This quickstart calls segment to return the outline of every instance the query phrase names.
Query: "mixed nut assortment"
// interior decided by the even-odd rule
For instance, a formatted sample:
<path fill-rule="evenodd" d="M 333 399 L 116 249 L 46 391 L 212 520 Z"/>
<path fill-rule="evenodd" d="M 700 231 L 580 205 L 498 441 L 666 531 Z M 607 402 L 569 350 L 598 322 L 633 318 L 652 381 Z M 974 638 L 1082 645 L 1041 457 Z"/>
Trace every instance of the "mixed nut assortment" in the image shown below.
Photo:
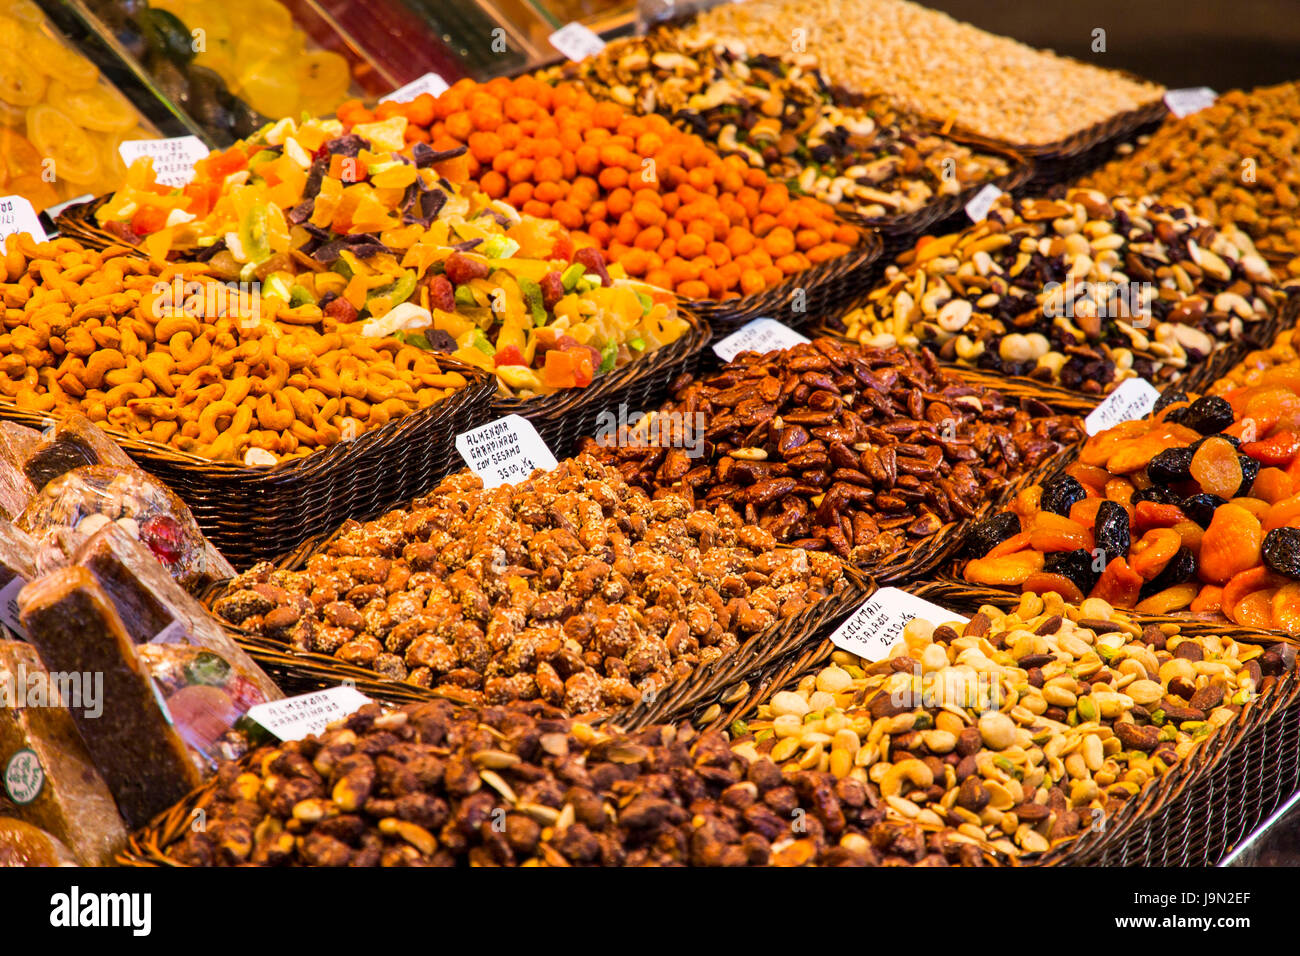
<path fill-rule="evenodd" d="M 0 289 L 5 311 L 0 332 L 0 397 L 27 412 L 81 413 L 96 423 L 134 438 L 150 440 L 210 459 L 262 465 L 306 455 L 444 400 L 471 382 L 457 367 L 444 367 L 436 354 L 391 338 L 366 337 L 360 328 L 320 314 L 306 325 L 279 315 L 280 300 L 232 291 L 197 267 L 139 259 L 127 247 L 88 248 L 70 237 L 37 244 L 25 232 L 8 241 L 3 263 L 8 274 Z"/>
<path fill-rule="evenodd" d="M 1096 190 L 1072 189 L 1062 199 L 999 199 L 985 220 L 963 231 L 939 238 L 925 237 L 891 266 L 864 306 L 833 322 L 847 337 L 867 344 L 933 347 L 944 360 L 1029 377 L 1094 394 L 1109 391 L 1122 380 L 1136 376 L 1158 383 L 1176 378 L 1226 344 L 1247 337 L 1275 316 L 1283 301 L 1274 273 L 1246 235 L 1233 227 L 1217 229 L 1182 205 L 1122 197 L 1111 199 Z"/>
<path fill-rule="evenodd" d="M 715 374 L 681 386 L 655 416 L 667 423 L 656 443 L 637 441 L 635 434 L 620 436 L 609 446 L 588 438 L 587 449 L 618 468 L 627 481 L 662 495 L 683 494 L 729 521 L 742 519 L 795 548 L 832 552 L 861 566 L 880 563 L 909 543 L 937 533 L 945 523 L 974 516 L 993 488 L 1034 469 L 1083 435 L 1079 420 L 1038 405 L 1019 409 L 994 391 L 965 383 L 955 373 L 940 368 L 933 355 L 894 348 L 859 347 L 824 337 L 777 353 L 743 353 Z M 681 432 L 699 418 L 705 438 L 697 456 Z"/>
<path fill-rule="evenodd" d="M 1011 172 L 1007 157 L 976 149 L 938 133 L 937 127 L 896 108 L 888 97 L 853 95 L 835 89 L 810 56 L 747 56 L 720 43 L 696 48 L 677 31 L 661 30 L 649 37 L 617 40 L 596 57 L 554 68 L 553 75 L 580 80 L 588 90 L 622 104 L 669 117 L 678 127 L 698 134 L 724 154 L 735 153 L 798 190 L 873 220 L 912 213 L 940 197 L 952 196 Z"/>
<path fill-rule="evenodd" d="M 716 659 L 778 621 L 791 617 L 847 585 L 840 562 L 828 554 L 777 547 L 773 534 L 730 517 L 693 511 L 682 496 L 650 497 L 589 457 L 580 457 L 518 485 L 484 491 L 478 478 L 466 472 L 448 478 L 409 510 L 396 510 L 365 524 L 351 522 L 298 572 L 261 565 L 236 578 L 213 607 L 219 615 L 248 631 L 371 669 L 389 678 L 445 691 L 462 700 L 492 704 L 539 699 L 575 714 L 626 707 Z"/>
<path fill-rule="evenodd" d="M 1286 263 L 1287 275 L 1300 278 L 1300 226 L 1296 219 L 1300 198 L 1300 168 L 1293 159 L 1300 148 L 1300 84 L 1289 83 L 1250 91 L 1234 90 L 1224 94 L 1213 105 L 1180 119 L 1170 119 L 1141 146 L 1084 178 L 1083 184 L 1110 193 L 1137 193 L 1173 197 L 1191 204 L 1199 216 L 1215 223 L 1235 225 L 1250 235 L 1263 255 L 1276 263 Z"/>
<path fill-rule="evenodd" d="M 1140 627 L 1118 616 L 1099 598 L 1070 605 L 1053 593 L 1026 596 L 1011 614 L 986 606 L 962 628 L 914 619 L 888 657 L 875 663 L 837 649 L 829 665 L 800 679 L 794 689 L 777 690 L 739 730 L 746 734 L 732 747 L 748 759 L 770 758 L 784 774 L 823 773 L 870 789 L 870 799 L 883 801 L 888 818 L 936 827 L 949 826 L 1010 856 L 1043 852 L 1109 818 L 1147 786 L 1183 762 L 1215 730 L 1231 722 L 1287 666 L 1279 644 L 1267 649 L 1217 636 L 1185 636 L 1176 625 Z"/>
<path fill-rule="evenodd" d="M 1057 142 L 1114 116 L 1159 101 L 1164 88 L 997 36 L 907 0 L 839 0 L 831 7 L 814 0 L 762 0 L 758 2 L 722 4 L 700 14 L 685 30 L 695 42 L 741 43 L 752 53 L 780 55 L 795 45 L 815 55 L 822 70 L 852 92 L 887 94 L 912 111 L 1003 142 L 1039 145 Z"/>
<path fill-rule="evenodd" d="M 1280 366 L 1261 372 L 1250 385 L 1228 388 L 1223 394 L 1197 398 L 1167 390 L 1148 419 L 1122 423 L 1087 440 L 1064 473 L 1021 492 L 1009 508 L 978 525 L 968 542 L 963 577 L 972 583 L 1035 592 L 1054 591 L 1076 601 L 1089 594 L 1117 606 L 1158 614 L 1187 610 L 1196 614 L 1219 614 L 1240 625 L 1300 633 L 1300 385 L 1294 366 Z"/>
<path fill-rule="evenodd" d="M 223 766 L 203 828 L 187 828 L 182 838 L 164 850 L 172 863 L 206 866 L 757 866 L 982 865 L 986 852 L 980 841 L 949 828 L 928 832 L 913 823 L 889 821 L 870 784 L 811 771 L 784 774 L 768 759 L 738 756 L 723 734 L 661 724 L 629 735 L 594 728 L 539 703 L 477 709 L 435 701 L 385 712 L 372 703 L 317 736 L 258 751 L 245 763 Z"/>

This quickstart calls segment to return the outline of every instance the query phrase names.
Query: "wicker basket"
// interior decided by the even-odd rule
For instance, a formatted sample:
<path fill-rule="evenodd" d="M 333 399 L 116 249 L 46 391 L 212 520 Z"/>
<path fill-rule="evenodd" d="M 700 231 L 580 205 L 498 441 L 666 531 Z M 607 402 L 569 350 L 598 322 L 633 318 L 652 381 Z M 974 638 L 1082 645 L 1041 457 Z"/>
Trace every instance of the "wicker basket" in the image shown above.
<path fill-rule="evenodd" d="M 105 429 L 134 460 L 170 487 L 190 506 L 200 527 L 237 569 L 277 556 L 312 535 L 338 526 L 349 517 L 369 517 L 408 499 L 456 467 L 455 435 L 488 420 L 495 384 L 484 372 L 449 358 L 441 358 L 447 368 L 463 373 L 470 383 L 445 400 L 322 451 L 265 468 L 209 459 Z M 0 418 L 42 430 L 56 420 L 56 416 L 28 411 L 5 401 L 0 403 Z"/>
<path fill-rule="evenodd" d="M 1239 719 L 1197 748 L 1190 759 L 1126 803 L 1105 825 L 1039 855 L 1020 858 L 1023 865 L 1203 866 L 1216 864 L 1236 842 L 1244 838 L 1293 792 L 1300 777 L 1300 676 L 1293 667 L 1253 702 L 1245 706 Z M 827 640 L 772 660 L 749 676 L 749 693 L 714 720 L 696 720 L 718 729 L 744 718 L 775 693 L 825 665 L 835 647 Z M 942 592 L 924 585 L 906 589 L 937 604 L 952 606 Z M 1216 628 L 1214 632 L 1242 640 L 1244 629 Z M 1130 615 L 1139 626 L 1157 622 L 1148 616 Z M 1254 634 L 1255 642 L 1267 637 Z"/>
<path fill-rule="evenodd" d="M 1012 148 L 1033 161 L 1035 170 L 1025 189 L 1038 192 L 1057 184 L 1069 182 L 1099 167 L 1109 160 L 1119 146 L 1157 128 L 1170 113 L 1161 99 L 1118 115 L 1080 131 L 1065 139 L 1045 145 L 1010 144 Z"/>
<path fill-rule="evenodd" d="M 619 369 L 602 376 L 585 389 L 569 389 L 550 395 L 526 399 L 497 397 L 492 404 L 492 417 L 517 414 L 531 421 L 558 460 L 571 455 L 582 437 L 596 432 L 600 413 L 609 412 L 618 417 L 619 406 L 626 406 L 628 416 L 658 406 L 675 377 L 695 367 L 700 353 L 707 348 L 712 336 L 711 330 L 686 307 L 679 314 L 690 323 L 691 330 L 681 338 Z"/>
<path fill-rule="evenodd" d="M 863 230 L 879 231 L 883 245 L 882 253 L 872 268 L 873 280 L 898 255 L 910 248 L 924 235 L 942 235 L 970 224 L 965 215 L 965 206 L 977 193 L 990 184 L 1005 192 L 1016 192 L 1023 189 L 1030 181 L 1034 171 L 1034 162 L 1020 152 L 1003 144 L 971 134 L 948 132 L 945 137 L 980 152 L 999 155 L 1011 165 L 1009 171 L 1002 176 L 969 186 L 957 194 L 940 198 L 906 214 L 878 217 L 864 217 L 847 206 L 836 207 L 842 218 Z"/>

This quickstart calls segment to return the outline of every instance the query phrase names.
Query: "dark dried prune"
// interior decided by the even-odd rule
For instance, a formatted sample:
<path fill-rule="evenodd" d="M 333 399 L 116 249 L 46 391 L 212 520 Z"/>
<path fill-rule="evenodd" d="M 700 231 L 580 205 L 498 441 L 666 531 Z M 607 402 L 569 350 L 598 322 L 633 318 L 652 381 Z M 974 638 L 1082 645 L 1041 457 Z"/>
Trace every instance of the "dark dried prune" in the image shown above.
<path fill-rule="evenodd" d="M 1096 548 L 1104 552 L 1106 564 L 1115 558 L 1127 556 L 1131 543 L 1130 523 L 1127 511 L 1119 504 L 1110 500 L 1106 500 L 1101 503 L 1096 516 L 1094 527 Z"/>
<path fill-rule="evenodd" d="M 1080 482 L 1068 475 L 1059 475 L 1044 483 L 1040 503 L 1041 510 L 1068 517 L 1071 507 L 1077 502 L 1086 498 L 1086 492 Z"/>
<path fill-rule="evenodd" d="M 1153 407 L 1153 412 L 1158 413 L 1170 405 L 1189 401 L 1189 397 L 1186 392 L 1179 389 L 1166 389 L 1158 398 Z"/>
<path fill-rule="evenodd" d="M 1093 554 L 1087 550 L 1079 549 L 1074 551 L 1049 553 L 1045 556 L 1044 571 L 1062 575 L 1070 579 L 1080 590 L 1083 595 L 1087 596 L 1100 578 L 1100 571 L 1095 570 L 1095 560 Z"/>
<path fill-rule="evenodd" d="M 965 547 L 965 553 L 973 558 L 983 557 L 997 545 L 1020 532 L 1020 523 L 1017 516 L 1010 512 L 1002 512 L 978 524 L 971 533 Z"/>
<path fill-rule="evenodd" d="M 1174 556 L 1156 578 L 1146 583 L 1141 590 L 1139 599 L 1144 599 L 1167 589 L 1191 580 L 1195 577 L 1197 569 L 1196 557 L 1190 549 L 1183 547 Z"/>
<path fill-rule="evenodd" d="M 1241 484 L 1236 492 L 1235 497 L 1242 497 L 1248 495 L 1258 475 L 1260 468 L 1260 462 L 1244 454 L 1239 454 L 1238 457 L 1243 477 Z"/>
<path fill-rule="evenodd" d="M 1178 447 L 1163 450 L 1153 457 L 1147 465 L 1147 476 L 1153 482 L 1159 485 L 1169 486 L 1190 479 L 1190 467 L 1194 452 L 1191 447 Z"/>
<path fill-rule="evenodd" d="M 1135 505 L 1143 501 L 1148 501 L 1159 504 L 1178 504 L 1178 497 L 1159 485 L 1134 491 L 1130 498 L 1130 503 Z"/>
<path fill-rule="evenodd" d="M 1300 529 L 1285 527 L 1273 529 L 1265 535 L 1262 546 L 1262 554 L 1265 565 L 1273 571 L 1300 581 Z"/>
<path fill-rule="evenodd" d="M 1181 419 L 1182 424 L 1204 435 L 1210 435 L 1221 431 L 1231 425 L 1234 420 L 1233 410 L 1226 400 L 1218 396 L 1205 396 L 1198 399 L 1189 406 L 1186 415 Z"/>
<path fill-rule="evenodd" d="M 1180 507 L 1184 514 L 1191 520 L 1202 527 L 1208 527 L 1218 507 L 1226 503 L 1226 500 L 1216 495 L 1200 493 L 1188 497 L 1182 500 Z"/>

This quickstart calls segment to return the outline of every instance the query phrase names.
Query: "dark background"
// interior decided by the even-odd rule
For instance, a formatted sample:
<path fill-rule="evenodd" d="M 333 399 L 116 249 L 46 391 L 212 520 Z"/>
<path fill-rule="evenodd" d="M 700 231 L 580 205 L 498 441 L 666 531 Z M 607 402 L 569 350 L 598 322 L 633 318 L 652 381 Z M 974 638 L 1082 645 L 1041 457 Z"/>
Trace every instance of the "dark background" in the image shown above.
<path fill-rule="evenodd" d="M 1221 92 L 1238 87 L 1250 87 L 1300 79 L 1300 0 L 920 0 L 924 5 L 941 10 L 984 29 L 1105 67 L 1125 69 L 1174 88 L 1208 85 Z M 1106 53 L 1091 52 L 1093 29 L 1106 29 Z"/>

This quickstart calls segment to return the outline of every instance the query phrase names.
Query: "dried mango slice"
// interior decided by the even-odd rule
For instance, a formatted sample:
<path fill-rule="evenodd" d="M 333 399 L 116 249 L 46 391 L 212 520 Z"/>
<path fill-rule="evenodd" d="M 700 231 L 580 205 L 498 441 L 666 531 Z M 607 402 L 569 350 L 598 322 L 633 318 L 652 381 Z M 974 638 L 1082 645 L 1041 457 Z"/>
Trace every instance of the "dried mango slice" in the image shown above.
<path fill-rule="evenodd" d="M 303 95 L 319 100 L 342 99 L 346 94 L 351 81 L 351 75 L 348 61 L 342 55 L 326 50 L 306 52 L 299 60 L 299 78 Z"/>
<path fill-rule="evenodd" d="M 45 94 L 47 84 L 45 76 L 15 51 L 5 49 L 0 51 L 0 99 L 12 106 L 25 107 L 33 106 L 41 102 Z"/>

